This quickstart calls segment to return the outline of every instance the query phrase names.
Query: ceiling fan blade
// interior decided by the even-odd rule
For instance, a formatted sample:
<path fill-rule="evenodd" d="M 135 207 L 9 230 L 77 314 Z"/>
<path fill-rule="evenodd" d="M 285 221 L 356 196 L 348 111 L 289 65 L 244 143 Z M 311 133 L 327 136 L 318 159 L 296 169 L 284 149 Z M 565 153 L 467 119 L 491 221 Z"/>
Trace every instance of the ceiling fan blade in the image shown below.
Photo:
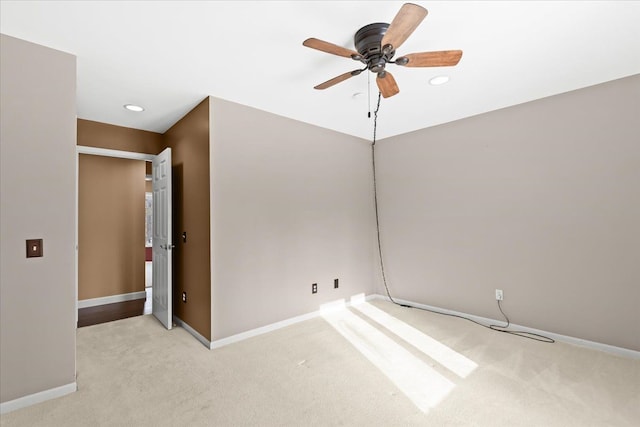
<path fill-rule="evenodd" d="M 355 71 L 348 72 L 333 78 L 329 80 L 314 87 L 314 89 L 322 90 L 330 87 L 336 84 L 346 80 L 356 75 L 360 74 L 362 70 L 353 70 Z"/>
<path fill-rule="evenodd" d="M 360 56 L 357 52 L 325 41 L 314 38 L 309 38 L 303 42 L 303 45 L 307 47 L 325 52 L 339 56 L 350 58 L 354 55 Z"/>
<path fill-rule="evenodd" d="M 426 9 L 418 5 L 410 3 L 405 3 L 394 18 L 382 39 L 381 46 L 383 49 L 385 45 L 391 45 L 396 51 L 400 46 L 413 32 L 426 16 L 428 12 Z"/>
<path fill-rule="evenodd" d="M 463 52 L 460 50 L 448 50 L 444 51 L 426 52 L 408 54 L 396 59 L 396 64 L 408 67 L 428 67 L 451 66 L 455 66 L 460 61 Z"/>
<path fill-rule="evenodd" d="M 378 74 L 376 81 L 379 89 L 383 97 L 386 98 L 393 96 L 399 93 L 399 89 L 395 80 L 391 73 L 385 71 Z"/>

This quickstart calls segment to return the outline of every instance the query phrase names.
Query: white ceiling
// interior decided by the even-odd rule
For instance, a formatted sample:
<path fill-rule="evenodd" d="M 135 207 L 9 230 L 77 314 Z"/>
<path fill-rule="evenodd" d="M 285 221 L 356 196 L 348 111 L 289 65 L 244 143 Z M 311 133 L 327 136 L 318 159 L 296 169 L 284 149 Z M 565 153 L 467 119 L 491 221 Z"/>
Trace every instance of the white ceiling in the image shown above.
<path fill-rule="evenodd" d="M 378 97 L 373 74 L 365 73 L 320 92 L 312 87 L 362 64 L 301 46 L 307 37 L 316 37 L 354 50 L 353 35 L 360 27 L 375 22 L 390 22 L 404 2 L 386 1 L 226 1 L 204 2 L 171 1 L 111 2 L 50 1 L 32 2 L 0 1 L 0 32 L 76 55 L 78 67 L 77 106 L 80 118 L 163 133 L 201 100 L 209 95 L 363 138 L 372 139 L 372 119 L 368 119 L 368 74 L 371 78 L 371 109 Z M 628 1 L 446 1 L 415 2 L 428 9 L 429 15 L 395 55 L 434 50 L 462 49 L 465 55 L 456 67 L 424 68 L 389 67 L 401 89 L 399 95 L 382 100 L 377 133 L 379 139 L 623 77 L 640 73 L 640 2 Z M 449 75 L 450 83 L 433 87 L 427 82 L 436 75 Z M 143 113 L 131 113 L 122 108 L 127 102 L 145 106 Z"/>

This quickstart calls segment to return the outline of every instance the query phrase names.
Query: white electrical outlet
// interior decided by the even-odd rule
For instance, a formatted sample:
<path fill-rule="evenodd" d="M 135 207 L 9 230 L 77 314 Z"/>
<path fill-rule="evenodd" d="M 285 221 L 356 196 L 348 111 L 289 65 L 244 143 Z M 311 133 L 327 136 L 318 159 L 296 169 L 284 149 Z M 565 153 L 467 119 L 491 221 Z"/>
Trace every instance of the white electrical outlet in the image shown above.
<path fill-rule="evenodd" d="M 503 299 L 503 291 L 499 289 L 497 289 L 496 288 L 495 293 L 496 300 L 502 301 Z"/>

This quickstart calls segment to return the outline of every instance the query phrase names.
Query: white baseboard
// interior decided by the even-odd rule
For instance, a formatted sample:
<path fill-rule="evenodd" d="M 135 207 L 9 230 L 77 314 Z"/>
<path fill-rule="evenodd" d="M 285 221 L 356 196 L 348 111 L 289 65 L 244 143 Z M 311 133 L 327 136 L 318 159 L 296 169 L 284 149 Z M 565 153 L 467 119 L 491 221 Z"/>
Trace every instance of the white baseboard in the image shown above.
<path fill-rule="evenodd" d="M 77 383 L 75 382 L 69 384 L 46 390 L 9 401 L 0 403 L 0 414 L 4 414 L 12 411 L 26 407 L 52 399 L 64 396 L 77 391 Z"/>
<path fill-rule="evenodd" d="M 215 349 L 253 337 L 277 330 L 291 325 L 318 317 L 321 313 L 321 309 L 313 312 L 287 319 L 261 327 L 213 341 L 210 344 L 210 349 Z M 351 305 L 351 302 L 346 302 L 344 299 L 336 302 L 343 306 L 347 306 Z M 366 299 L 363 295 L 361 300 L 369 300 L 373 298 L 373 296 L 367 296 Z"/>
<path fill-rule="evenodd" d="M 640 359 L 640 351 L 633 350 L 614 346 L 602 343 L 586 340 L 579 338 L 568 336 L 515 324 L 512 323 L 510 326 L 521 331 L 533 333 L 546 336 L 555 340 L 605 352 L 633 359 Z M 395 302 L 419 308 L 422 308 L 445 314 L 451 314 L 461 316 L 486 324 L 501 324 L 505 322 L 501 320 L 491 319 L 460 312 L 445 309 L 438 307 L 431 306 L 397 298 L 393 298 Z M 389 301 L 391 300 L 385 295 L 373 294 L 370 299 L 378 299 Z"/>
<path fill-rule="evenodd" d="M 131 300 L 142 299 L 146 299 L 146 291 L 140 291 L 129 293 L 109 296 L 82 300 L 78 300 L 78 309 L 102 305 L 127 301 Z"/>
<path fill-rule="evenodd" d="M 173 320 L 176 325 L 184 329 L 192 335 L 206 347 L 211 349 L 211 342 L 193 328 L 185 322 L 181 320 L 181 319 L 174 315 Z"/>
<path fill-rule="evenodd" d="M 253 337 L 277 330 L 287 326 L 317 317 L 319 315 L 319 311 L 309 313 L 291 318 L 261 327 L 237 334 L 211 342 L 210 349 L 219 348 L 234 343 Z"/>

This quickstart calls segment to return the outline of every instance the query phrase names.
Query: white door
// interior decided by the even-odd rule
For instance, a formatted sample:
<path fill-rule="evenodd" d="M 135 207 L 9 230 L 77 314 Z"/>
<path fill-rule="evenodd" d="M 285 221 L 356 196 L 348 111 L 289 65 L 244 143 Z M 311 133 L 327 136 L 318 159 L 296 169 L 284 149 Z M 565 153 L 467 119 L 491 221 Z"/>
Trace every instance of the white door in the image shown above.
<path fill-rule="evenodd" d="M 172 219 L 171 212 L 172 200 L 171 149 L 167 148 L 153 159 L 152 164 L 153 212 L 152 261 L 152 314 L 168 329 L 172 329 Z"/>

